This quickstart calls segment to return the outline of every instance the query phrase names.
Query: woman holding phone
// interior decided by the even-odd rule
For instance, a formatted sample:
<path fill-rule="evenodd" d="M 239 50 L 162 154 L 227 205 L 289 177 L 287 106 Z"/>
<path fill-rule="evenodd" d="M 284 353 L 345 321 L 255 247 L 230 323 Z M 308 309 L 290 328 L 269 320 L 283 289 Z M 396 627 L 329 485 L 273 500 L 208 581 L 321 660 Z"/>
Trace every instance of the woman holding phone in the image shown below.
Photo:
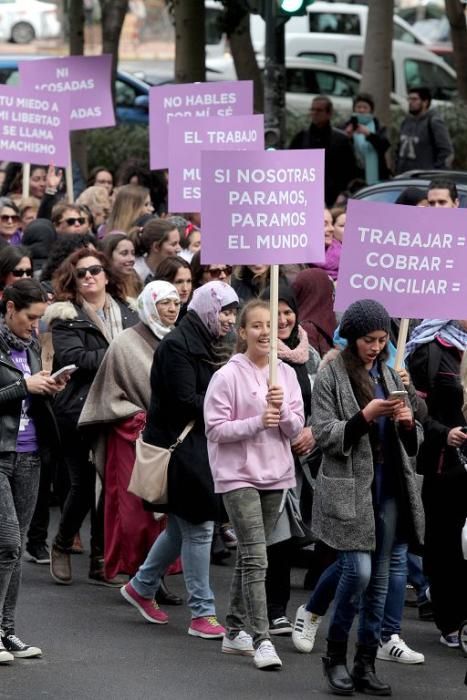
<path fill-rule="evenodd" d="M 39 486 L 40 468 L 39 447 L 45 444 L 49 446 L 58 441 L 58 431 L 49 400 L 50 396 L 63 388 L 66 377 L 56 381 L 41 369 L 40 349 L 35 338 L 36 327 L 47 306 L 47 295 L 38 282 L 24 278 L 5 288 L 0 305 L 0 313 L 3 317 L 0 328 L 0 472 L 0 663 L 13 661 L 15 657 L 28 658 L 41 655 L 41 648 L 24 643 L 16 634 L 15 623 L 15 614 L 21 579 L 21 564 L 26 535 L 33 515 Z"/>
<path fill-rule="evenodd" d="M 317 373 L 312 398 L 312 431 L 324 455 L 316 483 L 313 517 L 313 530 L 318 538 L 338 553 L 339 579 L 327 639 L 327 653 L 323 660 L 325 676 L 332 692 L 336 694 L 352 694 L 354 690 L 382 696 L 391 694 L 391 687 L 379 679 L 375 672 L 375 661 L 379 643 L 388 585 L 390 559 L 397 533 L 404 536 L 409 544 L 419 544 L 423 537 L 423 512 L 412 459 L 417 453 L 423 430 L 415 421 L 410 405 L 392 392 L 405 391 L 401 379 L 385 362 L 390 328 L 390 318 L 386 310 L 376 301 L 362 300 L 349 305 L 341 320 L 340 335 L 348 341 L 347 347 Z M 348 638 L 353 621 L 358 612 L 359 618 L 357 650 L 351 675 L 346 666 Z M 319 610 L 320 579 L 307 609 Z"/>

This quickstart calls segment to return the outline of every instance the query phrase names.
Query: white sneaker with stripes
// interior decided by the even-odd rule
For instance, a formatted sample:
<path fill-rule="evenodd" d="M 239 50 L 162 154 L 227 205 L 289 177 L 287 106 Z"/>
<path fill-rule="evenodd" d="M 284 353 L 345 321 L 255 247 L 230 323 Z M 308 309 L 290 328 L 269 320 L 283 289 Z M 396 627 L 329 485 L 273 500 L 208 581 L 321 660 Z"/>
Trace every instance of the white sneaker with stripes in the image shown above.
<path fill-rule="evenodd" d="M 393 661 L 404 664 L 419 664 L 424 663 L 424 655 L 409 648 L 407 644 L 397 634 L 393 634 L 387 642 L 380 641 L 377 653 L 377 658 L 380 660 Z"/>

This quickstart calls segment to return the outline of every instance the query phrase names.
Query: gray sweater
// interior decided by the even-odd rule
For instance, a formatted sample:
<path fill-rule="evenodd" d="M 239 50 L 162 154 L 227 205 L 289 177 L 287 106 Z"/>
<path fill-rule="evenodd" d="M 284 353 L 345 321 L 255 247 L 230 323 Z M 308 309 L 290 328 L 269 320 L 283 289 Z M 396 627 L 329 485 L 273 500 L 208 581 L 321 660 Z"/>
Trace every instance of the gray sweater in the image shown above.
<path fill-rule="evenodd" d="M 322 464 L 316 481 L 312 526 L 314 535 L 332 548 L 339 550 L 373 551 L 375 547 L 375 526 L 372 491 L 374 473 L 373 456 L 369 435 L 365 433 L 353 447 L 344 448 L 344 433 L 347 422 L 360 410 L 341 356 L 336 358 L 319 371 L 315 382 L 312 400 L 312 431 L 323 452 Z M 411 520 L 411 531 L 418 542 L 423 542 L 424 518 L 419 485 L 420 477 L 416 474 L 414 458 L 423 438 L 423 429 L 416 422 L 416 435 L 412 434 L 409 440 L 402 430 L 396 434 L 397 450 L 400 454 L 400 465 L 394 465 L 394 469 L 399 469 L 404 493 L 404 511 Z M 398 376 L 383 363 L 382 374 L 388 391 L 404 389 Z"/>
<path fill-rule="evenodd" d="M 396 174 L 415 169 L 445 169 L 451 166 L 453 158 L 453 148 L 447 127 L 441 115 L 434 110 L 431 110 L 420 116 L 407 115 L 402 122 L 400 129 L 399 141 L 396 153 L 396 165 L 395 170 Z"/>

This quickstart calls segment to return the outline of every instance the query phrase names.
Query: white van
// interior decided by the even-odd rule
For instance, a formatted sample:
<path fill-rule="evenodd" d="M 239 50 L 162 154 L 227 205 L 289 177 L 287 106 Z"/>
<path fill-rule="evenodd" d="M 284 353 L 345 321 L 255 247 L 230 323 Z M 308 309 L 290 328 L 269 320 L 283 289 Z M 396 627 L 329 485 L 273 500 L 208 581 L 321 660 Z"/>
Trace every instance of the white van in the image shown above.
<path fill-rule="evenodd" d="M 457 94 L 456 72 L 440 58 L 425 48 L 399 41 L 393 41 L 392 57 L 393 71 L 392 91 L 401 98 L 406 98 L 408 90 L 412 87 L 429 87 L 435 102 L 452 100 Z M 331 36 L 318 34 L 303 33 L 286 35 L 286 56 L 306 58 L 332 63 L 352 70 L 358 73 L 362 71 L 364 47 L 364 38 L 339 35 Z"/>
<path fill-rule="evenodd" d="M 318 1 L 307 7 L 307 14 L 302 16 L 293 16 L 286 22 L 285 29 L 286 36 L 292 34 L 309 32 L 315 35 L 320 34 L 332 39 L 337 36 L 344 36 L 365 37 L 367 24 L 368 9 L 366 5 L 343 3 L 324 2 Z M 413 29 L 413 27 L 398 15 L 393 15 L 393 39 L 407 43 L 421 46 L 428 42 Z M 250 18 L 250 27 L 253 45 L 256 52 L 262 52 L 265 40 L 265 23 L 260 15 L 252 14 Z"/>

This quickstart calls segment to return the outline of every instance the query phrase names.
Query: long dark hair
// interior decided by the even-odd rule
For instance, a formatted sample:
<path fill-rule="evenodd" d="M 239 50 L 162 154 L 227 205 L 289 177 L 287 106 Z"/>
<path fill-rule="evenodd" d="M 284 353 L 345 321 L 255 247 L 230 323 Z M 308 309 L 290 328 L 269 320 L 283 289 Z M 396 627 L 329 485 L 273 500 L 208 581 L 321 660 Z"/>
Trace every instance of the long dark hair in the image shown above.
<path fill-rule="evenodd" d="M 342 352 L 341 356 L 352 386 L 353 391 L 361 410 L 374 398 L 374 388 L 370 378 L 368 372 L 359 356 L 356 341 L 352 340 Z M 379 366 L 388 358 L 389 354 L 387 344 L 379 354 L 377 361 Z"/>
<path fill-rule="evenodd" d="M 0 305 L 0 312 L 3 316 L 6 312 L 6 306 L 8 301 L 12 301 L 17 311 L 24 309 L 35 303 L 45 303 L 49 300 L 46 292 L 38 281 L 33 279 L 21 279 L 8 286 L 4 290 Z"/>
<path fill-rule="evenodd" d="M 0 289 L 4 288 L 6 279 L 9 273 L 13 271 L 21 260 L 23 258 L 29 258 L 32 269 L 33 265 L 32 257 L 29 249 L 24 246 L 12 246 L 8 245 L 0 250 Z"/>

